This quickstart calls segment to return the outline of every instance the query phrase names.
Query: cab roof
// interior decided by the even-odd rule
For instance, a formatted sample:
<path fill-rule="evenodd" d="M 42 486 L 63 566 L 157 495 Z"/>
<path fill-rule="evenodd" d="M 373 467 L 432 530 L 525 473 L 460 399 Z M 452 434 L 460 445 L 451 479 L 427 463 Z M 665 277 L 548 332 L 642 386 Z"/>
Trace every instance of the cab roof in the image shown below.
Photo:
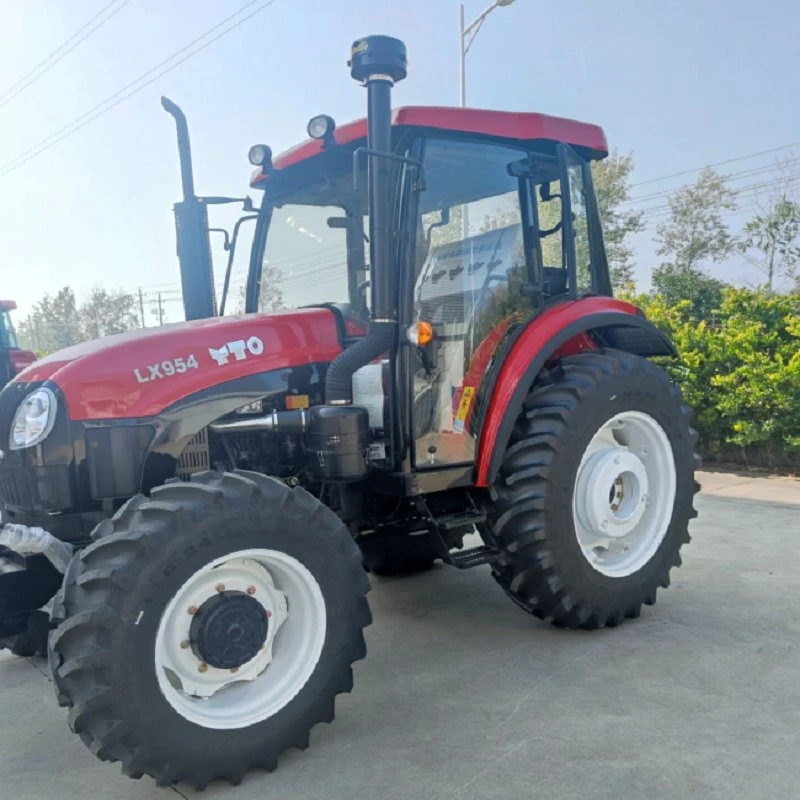
<path fill-rule="evenodd" d="M 395 109 L 392 113 L 392 125 L 397 126 L 410 126 L 476 134 L 529 142 L 539 140 L 562 142 L 584 149 L 592 160 L 604 158 L 609 152 L 604 130 L 598 126 L 573 120 L 536 113 L 502 111 L 452 107 L 428 107 L 416 106 Z M 322 152 L 321 140 L 309 139 L 273 158 L 273 168 L 278 169 L 287 168 Z M 336 144 L 347 144 L 367 137 L 367 119 L 362 119 L 336 127 L 334 136 Z M 251 177 L 251 187 L 258 187 L 268 177 L 259 169 Z"/>

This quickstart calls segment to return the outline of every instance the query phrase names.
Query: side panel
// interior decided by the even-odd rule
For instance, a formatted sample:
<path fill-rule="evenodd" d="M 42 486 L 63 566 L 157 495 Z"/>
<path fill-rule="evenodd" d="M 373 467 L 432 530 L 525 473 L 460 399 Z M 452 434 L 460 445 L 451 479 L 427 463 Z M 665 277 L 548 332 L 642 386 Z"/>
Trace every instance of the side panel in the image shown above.
<path fill-rule="evenodd" d="M 552 356 L 569 341 L 590 331 L 602 346 L 618 347 L 643 356 L 672 355 L 676 352 L 666 336 L 643 317 L 634 305 L 608 297 L 588 297 L 554 306 L 534 318 L 519 332 L 508 348 L 505 356 L 488 377 L 487 401 L 480 428 L 476 486 L 486 487 L 494 482 L 515 422 L 522 409 L 525 398 L 536 377 Z"/>

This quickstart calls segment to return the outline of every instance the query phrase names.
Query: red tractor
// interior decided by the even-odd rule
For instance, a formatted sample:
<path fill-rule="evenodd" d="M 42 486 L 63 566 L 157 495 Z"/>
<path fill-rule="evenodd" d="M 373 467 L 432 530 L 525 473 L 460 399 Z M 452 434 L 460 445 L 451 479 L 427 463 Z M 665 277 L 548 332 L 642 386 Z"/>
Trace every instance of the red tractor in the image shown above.
<path fill-rule="evenodd" d="M 633 305 L 613 299 L 590 165 L 608 154 L 604 133 L 597 126 L 536 114 L 448 108 L 390 108 L 391 87 L 406 76 L 405 46 L 379 35 L 354 42 L 351 75 L 367 88 L 368 119 L 339 127 L 326 115 L 309 121 L 310 140 L 275 158 L 264 144 L 251 148 L 252 187 L 264 191 L 257 209 L 249 199 L 227 245 L 232 255 L 242 222 L 255 220 L 243 315 L 219 317 L 214 296 L 207 207 L 234 199 L 195 197 L 185 117 L 173 103 L 162 101 L 177 122 L 185 198 L 175 208 L 187 322 L 113 336 L 50 355 L 24 371 L 0 394 L 0 499 L 5 527 L 0 536 L 0 633 L 9 647 L 32 649 L 46 620 L 49 664 L 60 704 L 69 708 L 70 727 L 100 759 L 121 762 L 125 774 L 202 787 L 216 777 L 238 783 L 249 768 L 274 769 L 282 750 L 307 747 L 312 726 L 333 720 L 336 696 L 353 688 L 351 664 L 366 655 L 363 630 L 370 622 L 367 573 L 409 572 L 440 561 L 461 569 L 483 565 L 520 608 L 561 627 L 600 628 L 635 618 L 668 582 L 693 515 L 695 433 L 678 389 L 649 357 L 674 355 L 672 344 Z M 278 280 L 293 310 L 261 313 Z M 221 306 L 231 285 L 230 261 Z"/>
<path fill-rule="evenodd" d="M 20 348 L 19 342 L 9 313 L 18 307 L 13 300 L 0 300 L 0 388 L 10 381 L 16 374 L 26 368 L 36 360 L 36 355 L 32 352 Z"/>

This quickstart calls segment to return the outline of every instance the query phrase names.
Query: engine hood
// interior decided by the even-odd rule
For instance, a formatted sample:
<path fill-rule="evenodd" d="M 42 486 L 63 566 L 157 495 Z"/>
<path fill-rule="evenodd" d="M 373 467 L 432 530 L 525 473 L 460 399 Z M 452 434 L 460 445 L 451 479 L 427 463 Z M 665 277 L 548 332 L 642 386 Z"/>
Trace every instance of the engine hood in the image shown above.
<path fill-rule="evenodd" d="M 74 420 L 94 420 L 153 416 L 179 400 L 227 381 L 277 369 L 333 360 L 341 351 L 334 314 L 326 309 L 304 309 L 284 312 L 207 319 L 132 331 L 77 345 L 54 353 L 36 362 L 15 377 L 18 382 L 51 381 L 64 393 L 70 418 Z"/>

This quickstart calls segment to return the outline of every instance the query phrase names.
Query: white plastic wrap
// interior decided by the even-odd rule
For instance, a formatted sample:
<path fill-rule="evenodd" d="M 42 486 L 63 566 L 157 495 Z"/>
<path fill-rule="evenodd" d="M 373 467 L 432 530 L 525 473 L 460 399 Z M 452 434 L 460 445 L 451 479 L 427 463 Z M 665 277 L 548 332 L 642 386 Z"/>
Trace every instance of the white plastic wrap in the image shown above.
<path fill-rule="evenodd" d="M 66 570 L 74 552 L 71 545 L 61 541 L 48 532 L 41 528 L 9 523 L 0 529 L 0 545 L 22 555 L 44 554 L 57 570 L 63 574 Z"/>

